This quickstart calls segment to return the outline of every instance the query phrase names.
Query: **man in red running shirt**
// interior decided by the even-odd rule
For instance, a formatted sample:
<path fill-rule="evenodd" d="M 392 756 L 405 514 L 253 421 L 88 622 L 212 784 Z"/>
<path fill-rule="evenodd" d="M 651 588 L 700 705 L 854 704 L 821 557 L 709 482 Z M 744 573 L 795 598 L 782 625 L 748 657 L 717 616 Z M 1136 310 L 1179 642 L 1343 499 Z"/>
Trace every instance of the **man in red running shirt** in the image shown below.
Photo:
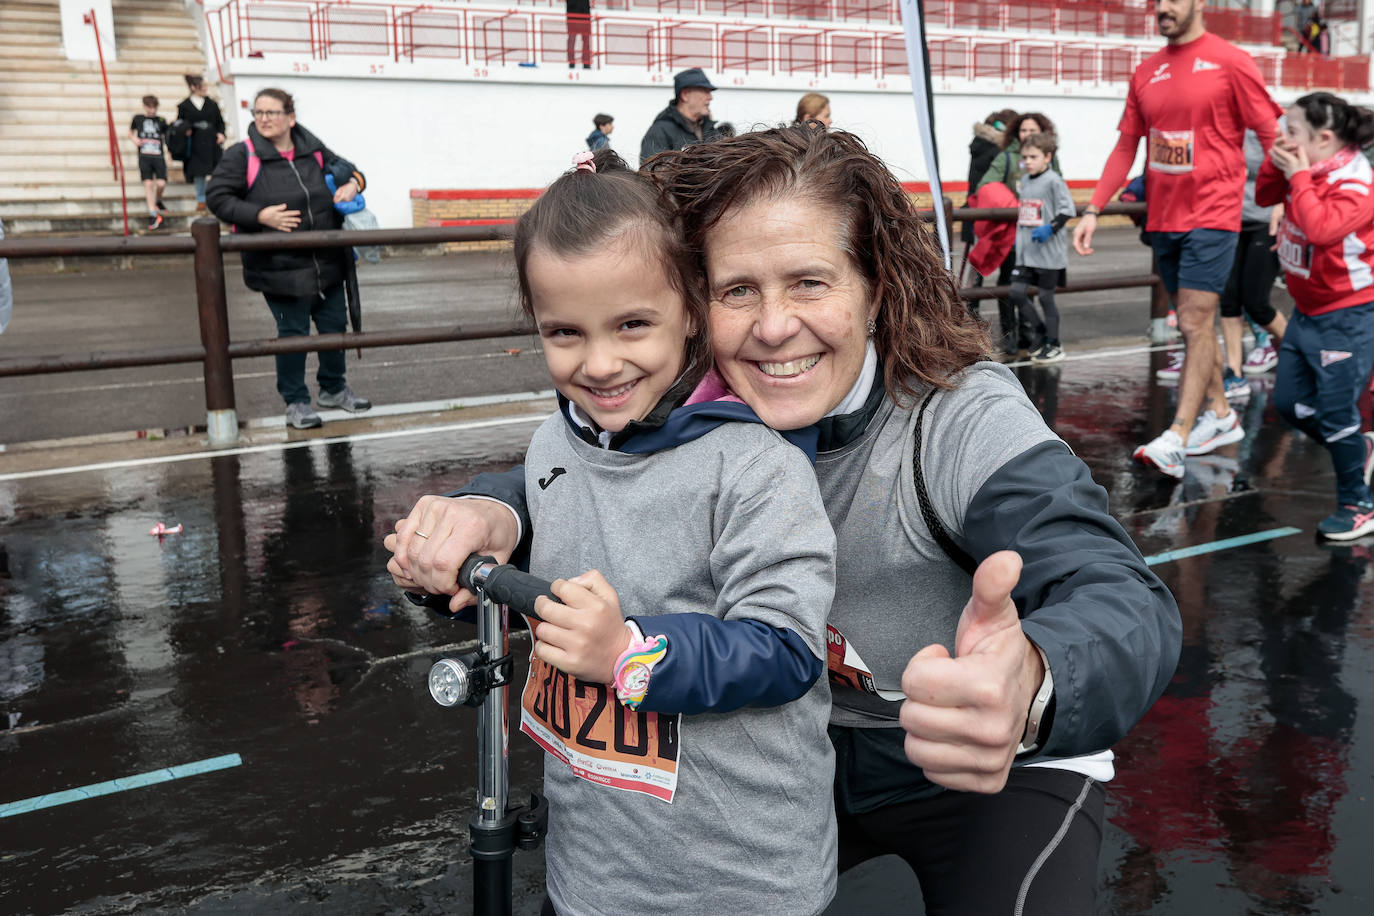
<path fill-rule="evenodd" d="M 1175 299 L 1179 325 L 1187 346 L 1180 376 L 1177 412 L 1169 430 L 1134 451 L 1134 459 L 1178 479 L 1184 475 L 1183 457 L 1204 454 L 1245 436 L 1237 414 L 1227 406 L 1214 327 L 1220 295 L 1226 286 L 1239 233 L 1246 171 L 1243 150 L 1244 129 L 1253 128 L 1266 151 L 1272 146 L 1281 109 L 1271 100 L 1252 57 L 1204 29 L 1202 14 L 1204 0 L 1156 0 L 1157 22 L 1168 44 L 1141 64 L 1132 76 L 1117 143 L 1073 237 L 1075 251 L 1084 256 L 1092 254 L 1091 243 L 1100 209 L 1125 181 L 1141 138 L 1147 138 L 1147 225 L 1163 282 Z"/>

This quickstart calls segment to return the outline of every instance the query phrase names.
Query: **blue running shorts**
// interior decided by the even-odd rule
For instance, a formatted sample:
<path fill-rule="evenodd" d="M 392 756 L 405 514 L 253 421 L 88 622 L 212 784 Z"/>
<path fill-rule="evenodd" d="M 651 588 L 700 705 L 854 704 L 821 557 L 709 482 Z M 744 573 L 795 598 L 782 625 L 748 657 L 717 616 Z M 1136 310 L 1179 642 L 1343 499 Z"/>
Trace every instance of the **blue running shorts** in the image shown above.
<path fill-rule="evenodd" d="M 1214 293 L 1220 296 L 1225 291 L 1236 252 L 1238 232 L 1216 229 L 1201 228 L 1183 232 L 1150 232 L 1151 244 L 1157 261 L 1159 273 L 1167 291 L 1172 295 L 1181 288 Z"/>

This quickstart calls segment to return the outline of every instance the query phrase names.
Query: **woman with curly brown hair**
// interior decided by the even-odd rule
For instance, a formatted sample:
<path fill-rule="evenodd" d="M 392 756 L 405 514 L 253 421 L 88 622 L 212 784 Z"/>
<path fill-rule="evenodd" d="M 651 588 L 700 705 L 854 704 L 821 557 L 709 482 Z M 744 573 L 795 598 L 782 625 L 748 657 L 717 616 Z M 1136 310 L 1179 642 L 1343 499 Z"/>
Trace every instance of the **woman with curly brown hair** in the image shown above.
<path fill-rule="evenodd" d="M 896 178 L 851 134 L 788 126 L 676 152 L 656 160 L 653 171 L 704 266 L 711 303 L 708 324 L 716 368 L 734 393 L 777 430 L 818 427 L 817 479 L 837 539 L 836 594 L 830 617 L 830 659 L 841 870 L 883 853 L 897 853 L 916 870 L 929 913 L 1092 913 L 1111 747 L 1163 692 L 1177 660 L 1182 630 L 1176 606 L 1116 520 L 1086 467 L 1044 423 L 1009 370 L 982 359 L 987 340 L 963 307 L 937 250 Z M 486 499 L 423 498 L 387 539 L 394 581 L 410 591 L 447 596 L 454 609 L 473 600 L 453 582 L 456 566 L 475 549 L 507 557 L 519 548 L 524 473 L 481 476 L 461 492 Z"/>

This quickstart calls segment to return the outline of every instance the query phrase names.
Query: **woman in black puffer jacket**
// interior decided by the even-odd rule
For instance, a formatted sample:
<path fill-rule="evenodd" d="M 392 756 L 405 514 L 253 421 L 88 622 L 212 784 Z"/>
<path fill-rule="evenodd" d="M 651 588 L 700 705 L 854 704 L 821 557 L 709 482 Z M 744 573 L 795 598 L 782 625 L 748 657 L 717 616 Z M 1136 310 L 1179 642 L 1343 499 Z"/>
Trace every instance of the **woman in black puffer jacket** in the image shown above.
<path fill-rule="evenodd" d="M 349 163 L 339 158 L 295 121 L 292 95 L 277 89 L 264 89 L 256 96 L 248 139 L 227 149 L 208 186 L 207 201 L 212 213 L 241 232 L 281 232 L 340 229 L 343 220 L 333 204 L 352 200 L 364 187 L 364 177 Z M 278 337 L 309 336 L 311 319 L 320 334 L 345 332 L 347 316 L 344 285 L 349 248 L 282 249 L 242 252 L 245 285 L 263 293 L 277 323 Z M 287 424 L 299 429 L 319 427 L 323 421 L 312 408 L 305 380 L 305 353 L 276 355 L 277 389 L 285 401 Z M 354 394 L 346 382 L 343 350 L 319 352 L 318 405 L 356 411 L 370 409 L 371 402 Z M 337 191 L 331 193 L 325 181 L 326 173 L 334 175 Z"/>
<path fill-rule="evenodd" d="M 1007 125 L 1018 116 L 1015 111 L 1007 109 L 989 114 L 985 120 L 973 125 L 974 136 L 969 145 L 968 194 L 972 194 L 978 183 L 994 159 L 1001 150 L 1003 134 Z M 972 221 L 964 221 L 961 234 L 964 241 L 970 245 L 974 242 L 973 225 Z"/>

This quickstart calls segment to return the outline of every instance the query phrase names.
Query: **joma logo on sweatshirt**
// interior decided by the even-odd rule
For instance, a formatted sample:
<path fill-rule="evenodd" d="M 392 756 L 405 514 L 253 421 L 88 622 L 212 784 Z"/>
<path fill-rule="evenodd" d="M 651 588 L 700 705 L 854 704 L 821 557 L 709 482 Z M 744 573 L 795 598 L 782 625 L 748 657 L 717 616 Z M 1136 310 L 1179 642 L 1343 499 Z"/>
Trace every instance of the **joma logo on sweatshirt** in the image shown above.
<path fill-rule="evenodd" d="M 566 473 L 566 469 L 562 467 L 553 467 L 547 478 L 539 478 L 538 483 L 541 490 L 546 490 L 556 478 Z"/>

